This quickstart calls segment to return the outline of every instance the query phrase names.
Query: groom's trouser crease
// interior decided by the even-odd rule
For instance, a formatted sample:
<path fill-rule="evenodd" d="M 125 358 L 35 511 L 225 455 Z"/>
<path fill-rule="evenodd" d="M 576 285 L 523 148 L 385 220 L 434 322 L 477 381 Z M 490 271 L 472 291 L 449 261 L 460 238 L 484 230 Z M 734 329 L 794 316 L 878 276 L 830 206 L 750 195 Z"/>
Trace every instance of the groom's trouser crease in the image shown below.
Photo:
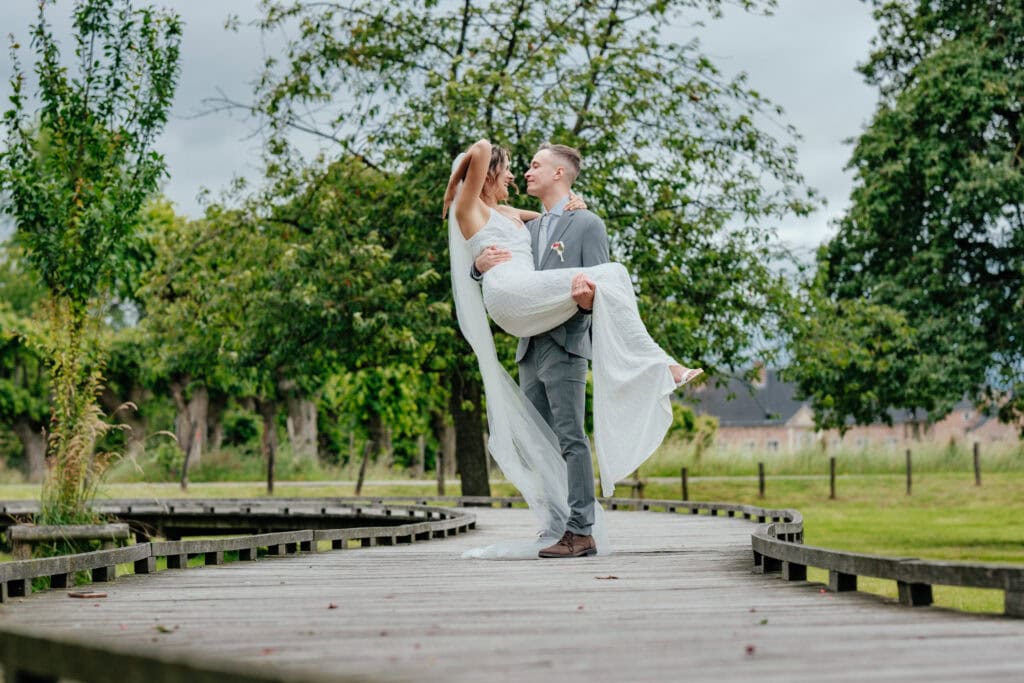
<path fill-rule="evenodd" d="M 567 528 L 575 533 L 589 535 L 594 521 L 594 478 L 590 447 L 585 431 L 586 385 L 588 363 L 586 359 L 568 352 L 545 334 L 531 339 L 529 350 L 519 365 L 520 384 L 525 394 L 557 435 L 567 468 L 570 515 Z"/>

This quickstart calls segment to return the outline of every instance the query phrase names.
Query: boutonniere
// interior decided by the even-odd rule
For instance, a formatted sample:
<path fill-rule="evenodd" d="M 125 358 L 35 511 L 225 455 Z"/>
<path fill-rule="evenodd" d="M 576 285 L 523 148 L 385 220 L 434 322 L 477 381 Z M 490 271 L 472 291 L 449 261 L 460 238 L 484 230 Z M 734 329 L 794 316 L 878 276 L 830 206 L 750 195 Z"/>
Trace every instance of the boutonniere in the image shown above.
<path fill-rule="evenodd" d="M 551 245 L 551 249 L 557 253 L 559 257 L 561 262 L 564 262 L 564 244 L 560 241 L 555 242 Z"/>

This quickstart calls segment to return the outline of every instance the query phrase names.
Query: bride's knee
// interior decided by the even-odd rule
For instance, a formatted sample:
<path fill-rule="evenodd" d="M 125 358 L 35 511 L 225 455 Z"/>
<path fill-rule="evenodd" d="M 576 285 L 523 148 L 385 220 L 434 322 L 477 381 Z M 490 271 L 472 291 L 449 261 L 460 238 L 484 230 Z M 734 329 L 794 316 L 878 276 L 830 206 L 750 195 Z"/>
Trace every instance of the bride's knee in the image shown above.
<path fill-rule="evenodd" d="M 630 275 L 628 269 L 622 264 L 618 262 L 609 262 L 607 265 L 609 271 L 613 277 L 630 281 Z"/>

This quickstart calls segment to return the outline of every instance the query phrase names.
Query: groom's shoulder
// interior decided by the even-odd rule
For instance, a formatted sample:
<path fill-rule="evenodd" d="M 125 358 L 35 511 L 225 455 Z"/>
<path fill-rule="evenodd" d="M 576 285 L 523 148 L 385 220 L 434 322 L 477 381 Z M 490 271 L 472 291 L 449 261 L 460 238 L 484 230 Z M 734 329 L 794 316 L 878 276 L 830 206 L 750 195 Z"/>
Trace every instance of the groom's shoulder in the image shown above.
<path fill-rule="evenodd" d="M 588 209 L 582 209 L 574 212 L 576 215 L 576 221 L 579 221 L 583 225 L 592 229 L 597 229 L 604 230 L 605 226 L 604 221 L 599 216 Z"/>

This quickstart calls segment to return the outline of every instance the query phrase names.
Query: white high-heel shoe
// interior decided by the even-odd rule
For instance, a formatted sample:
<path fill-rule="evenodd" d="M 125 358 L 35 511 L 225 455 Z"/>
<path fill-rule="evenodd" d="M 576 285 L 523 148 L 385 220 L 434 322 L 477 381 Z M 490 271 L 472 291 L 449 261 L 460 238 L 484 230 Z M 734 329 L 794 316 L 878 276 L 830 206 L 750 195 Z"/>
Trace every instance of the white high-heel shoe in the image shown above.
<path fill-rule="evenodd" d="M 676 387 L 677 389 L 687 384 L 704 373 L 701 368 L 685 368 L 685 366 L 679 366 L 684 368 L 684 371 L 681 377 L 676 383 Z"/>

